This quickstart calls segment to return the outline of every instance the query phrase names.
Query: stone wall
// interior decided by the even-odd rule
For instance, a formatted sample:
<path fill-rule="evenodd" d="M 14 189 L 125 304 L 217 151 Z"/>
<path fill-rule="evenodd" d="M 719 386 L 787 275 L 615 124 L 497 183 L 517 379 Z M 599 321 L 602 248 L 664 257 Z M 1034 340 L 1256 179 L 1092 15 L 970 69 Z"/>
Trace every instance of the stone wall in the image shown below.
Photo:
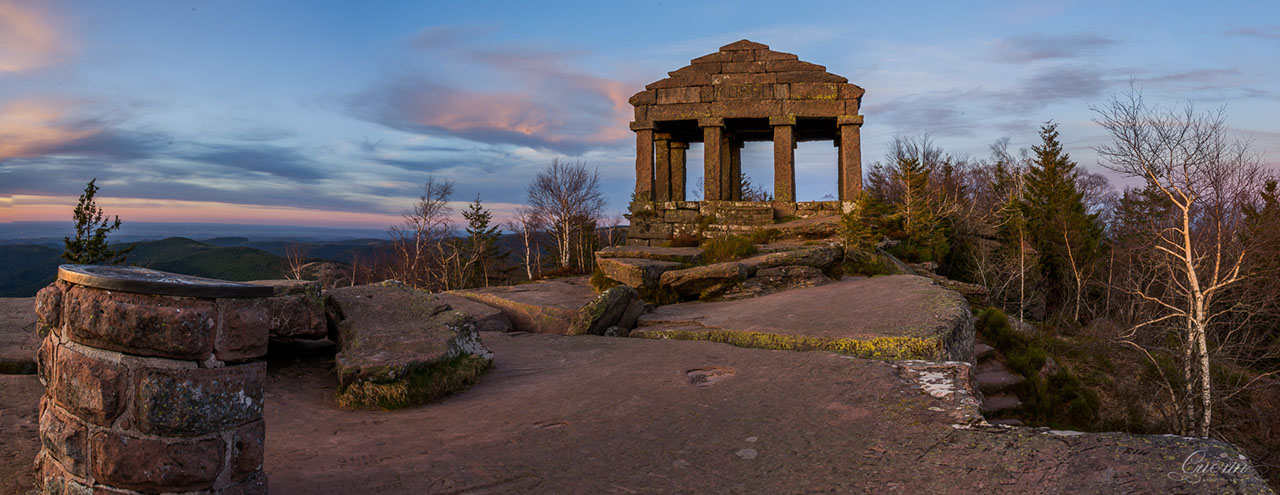
<path fill-rule="evenodd" d="M 704 238 L 735 234 L 743 234 L 770 227 L 789 220 L 840 215 L 850 203 L 837 201 L 790 202 L 709 201 L 681 201 L 677 202 L 633 202 L 627 244 L 634 246 L 659 246 L 678 236 L 689 236 Z"/>
<path fill-rule="evenodd" d="M 104 290 L 60 281 L 41 290 L 37 297 L 38 325 L 45 336 L 38 354 L 39 375 L 47 390 L 40 403 L 39 431 L 42 447 L 36 461 L 38 483 L 45 493 L 139 493 L 188 492 L 204 494 L 265 493 L 263 401 L 270 309 L 261 299 L 223 299 L 163 296 Z"/>

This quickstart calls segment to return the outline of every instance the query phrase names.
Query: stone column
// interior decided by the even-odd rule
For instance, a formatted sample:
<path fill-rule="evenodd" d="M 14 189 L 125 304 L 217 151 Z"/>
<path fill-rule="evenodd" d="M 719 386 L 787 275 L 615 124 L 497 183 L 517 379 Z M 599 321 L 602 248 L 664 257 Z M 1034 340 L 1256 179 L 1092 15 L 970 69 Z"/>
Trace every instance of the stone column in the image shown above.
<path fill-rule="evenodd" d="M 654 184 L 655 200 L 661 202 L 670 201 L 671 197 L 671 174 L 670 143 L 671 135 L 667 133 L 654 133 L 655 165 L 656 174 Z"/>
<path fill-rule="evenodd" d="M 780 201 L 795 202 L 796 198 L 794 155 L 795 146 L 794 135 L 795 118 L 791 116 L 784 117 L 771 117 L 770 122 L 773 129 L 774 164 L 774 199 Z"/>
<path fill-rule="evenodd" d="M 37 356 L 40 380 L 47 386 L 40 405 L 41 450 L 36 460 L 38 484 L 43 493 L 133 493 L 266 494 L 267 480 L 262 468 L 265 438 L 263 408 L 270 311 L 261 298 L 272 296 L 272 288 L 184 276 L 133 267 L 62 265 L 56 282 L 38 292 L 36 308 L 40 331 L 47 332 Z"/>
<path fill-rule="evenodd" d="M 723 125 L 723 119 L 715 118 L 699 119 L 699 124 L 703 131 L 704 155 L 704 185 L 703 198 L 708 201 L 721 200 L 722 188 L 723 165 L 728 161 L 724 159 L 728 151 L 723 142 L 725 136 Z"/>
<path fill-rule="evenodd" d="M 745 143 L 736 139 L 729 139 L 729 155 L 728 159 L 729 167 L 729 172 L 726 176 L 726 189 L 729 193 L 729 199 L 735 201 L 741 201 L 742 187 L 741 156 L 741 151 Z"/>
<path fill-rule="evenodd" d="M 840 146 L 839 155 L 840 184 L 839 199 L 843 201 L 851 201 L 862 191 L 862 178 L 860 144 L 860 128 L 863 122 L 863 118 L 860 114 L 854 116 L 842 116 L 838 118 Z"/>
<path fill-rule="evenodd" d="M 686 201 L 686 183 L 687 179 L 686 164 L 686 151 L 689 146 L 687 142 L 671 141 L 670 146 L 671 180 L 671 201 Z"/>
<path fill-rule="evenodd" d="M 633 122 L 629 125 L 636 134 L 636 183 L 635 196 L 637 201 L 654 201 L 654 163 L 653 124 L 648 122 Z"/>

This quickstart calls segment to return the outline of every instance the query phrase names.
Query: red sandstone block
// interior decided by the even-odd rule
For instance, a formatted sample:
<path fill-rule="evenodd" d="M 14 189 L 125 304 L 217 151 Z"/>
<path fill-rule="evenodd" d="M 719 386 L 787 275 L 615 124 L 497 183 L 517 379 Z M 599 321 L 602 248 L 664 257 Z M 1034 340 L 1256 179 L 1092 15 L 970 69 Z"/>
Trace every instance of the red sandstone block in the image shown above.
<path fill-rule="evenodd" d="M 798 56 L 794 54 L 783 52 L 779 52 L 771 50 L 758 50 L 754 60 L 770 61 L 773 60 L 798 60 Z"/>
<path fill-rule="evenodd" d="M 782 83 L 805 82 L 828 82 L 847 83 L 847 79 L 841 76 L 820 71 L 789 71 L 787 72 L 779 72 L 776 74 L 777 82 Z"/>
<path fill-rule="evenodd" d="M 239 482 L 247 479 L 256 474 L 261 474 L 262 470 L 265 448 L 265 424 L 263 420 L 258 420 L 238 428 L 231 433 L 228 448 L 230 449 L 229 480 L 233 482 Z"/>
<path fill-rule="evenodd" d="M 134 426 L 139 432 L 165 436 L 195 436 L 216 432 L 262 418 L 266 362 L 253 362 L 244 364 L 214 368 L 159 369 L 140 369 L 136 371 L 134 411 Z"/>
<path fill-rule="evenodd" d="M 648 108 L 647 116 L 649 120 L 658 121 L 696 119 L 707 115 L 711 104 L 705 103 L 685 103 L 681 104 L 656 105 Z"/>
<path fill-rule="evenodd" d="M 719 85 L 724 85 L 767 84 L 772 85 L 776 80 L 776 75 L 771 73 L 732 73 L 730 74 L 719 74 L 711 76 L 712 84 Z"/>
<path fill-rule="evenodd" d="M 270 313 L 270 336 L 274 338 L 300 338 L 317 339 L 326 337 L 328 330 L 324 315 L 323 299 L 319 296 L 317 292 L 315 296 L 299 294 L 272 297 L 263 299 Z"/>
<path fill-rule="evenodd" d="M 759 118 L 779 114 L 781 103 L 777 100 L 747 100 L 718 101 L 711 104 L 711 114 L 728 118 Z"/>
<path fill-rule="evenodd" d="M 821 65 L 815 64 L 808 62 L 797 60 L 784 60 L 769 60 L 765 61 L 766 70 L 773 72 L 800 71 L 826 71 L 826 67 Z"/>
<path fill-rule="evenodd" d="M 629 99 L 629 103 L 634 106 L 643 105 L 650 105 L 656 103 L 656 91 L 650 90 L 645 90 L 637 93 Z"/>
<path fill-rule="evenodd" d="M 36 294 L 35 309 L 37 320 L 37 331 L 40 336 L 46 335 L 61 326 L 62 305 L 65 283 L 58 281 L 43 288 Z"/>
<path fill-rule="evenodd" d="M 838 85 L 839 91 L 839 99 L 857 99 L 862 97 L 865 92 L 865 89 L 853 84 L 843 83 Z"/>
<path fill-rule="evenodd" d="M 710 83 L 710 75 L 700 73 L 688 76 L 674 77 L 667 78 L 651 83 L 645 87 L 648 90 L 666 88 L 703 85 Z"/>
<path fill-rule="evenodd" d="M 704 63 L 714 63 L 730 61 L 729 56 L 726 52 L 717 52 L 692 59 L 691 63 L 695 64 Z"/>
<path fill-rule="evenodd" d="M 836 83 L 800 82 L 790 84 L 790 99 L 822 99 L 833 100 L 837 98 L 838 90 Z"/>
<path fill-rule="evenodd" d="M 109 431 L 102 431 L 92 436 L 90 443 L 94 477 L 98 482 L 121 488 L 139 491 L 166 492 L 177 492 L 209 489 L 217 478 L 223 464 L 225 444 L 219 437 L 193 441 L 164 441 L 127 435 Z"/>
<path fill-rule="evenodd" d="M 212 300 L 115 292 L 73 285 L 67 292 L 63 302 L 64 308 L 63 316 L 70 339 L 87 345 L 139 355 L 198 360 L 206 359 L 211 353 L 215 331 L 215 306 Z"/>
<path fill-rule="evenodd" d="M 767 62 L 761 61 L 749 61 L 745 62 L 725 62 L 721 64 L 721 73 L 738 73 L 761 72 L 765 72 Z"/>
<path fill-rule="evenodd" d="M 793 100 L 783 101 L 782 114 L 793 115 L 800 117 L 830 117 L 844 114 L 844 102 L 840 100 Z"/>
<path fill-rule="evenodd" d="M 701 93 L 699 87 L 693 87 L 665 88 L 657 90 L 657 104 L 697 103 L 701 101 Z"/>
<path fill-rule="evenodd" d="M 691 65 L 696 73 L 705 74 L 713 74 L 720 73 L 722 68 L 722 64 L 720 61 L 712 62 L 698 62 L 696 58 L 695 61 Z"/>
<path fill-rule="evenodd" d="M 44 452 L 59 463 L 66 471 L 81 477 L 87 477 L 89 473 L 88 458 L 88 432 L 87 427 L 58 408 L 46 405 L 41 413 L 39 421 L 39 434 Z"/>
<path fill-rule="evenodd" d="M 56 360 L 52 366 L 53 370 L 51 394 L 59 405 L 82 420 L 102 426 L 109 426 L 124 408 L 125 389 L 128 370 L 120 365 L 100 360 L 81 353 L 60 344 L 55 351 Z"/>
<path fill-rule="evenodd" d="M 220 323 L 215 342 L 215 355 L 220 361 L 235 361 L 260 357 L 266 355 L 272 323 L 272 313 L 266 298 L 253 299 L 221 299 L 217 301 Z"/>
<path fill-rule="evenodd" d="M 56 352 L 58 345 L 53 335 L 46 335 L 37 351 L 36 359 L 38 378 L 47 388 L 52 383 L 56 368 Z"/>

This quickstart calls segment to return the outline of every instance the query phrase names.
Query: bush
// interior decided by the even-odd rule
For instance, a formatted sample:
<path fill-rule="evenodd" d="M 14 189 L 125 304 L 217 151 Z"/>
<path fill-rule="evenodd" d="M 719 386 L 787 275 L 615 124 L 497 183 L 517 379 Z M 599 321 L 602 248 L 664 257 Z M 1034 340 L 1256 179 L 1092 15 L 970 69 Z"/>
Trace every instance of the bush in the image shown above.
<path fill-rule="evenodd" d="M 754 242 L 749 237 L 738 235 L 713 238 L 703 243 L 703 261 L 708 264 L 739 259 L 755 254 L 757 250 Z"/>

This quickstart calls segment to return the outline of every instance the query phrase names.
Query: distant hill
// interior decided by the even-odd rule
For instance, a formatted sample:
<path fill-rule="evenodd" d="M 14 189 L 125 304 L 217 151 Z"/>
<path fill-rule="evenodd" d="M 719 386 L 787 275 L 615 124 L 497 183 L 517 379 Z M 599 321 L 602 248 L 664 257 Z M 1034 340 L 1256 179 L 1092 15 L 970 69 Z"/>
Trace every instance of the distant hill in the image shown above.
<path fill-rule="evenodd" d="M 127 261 L 129 265 L 141 266 L 163 271 L 236 281 L 282 278 L 287 264 L 283 258 L 262 250 L 249 247 L 222 247 L 185 238 L 175 237 L 156 241 L 139 242 Z M 55 279 L 57 266 L 63 262 L 61 258 L 62 250 L 39 245 L 0 245 L 0 297 L 29 297 Z M 112 248 L 119 248 L 122 244 L 115 244 Z"/>

